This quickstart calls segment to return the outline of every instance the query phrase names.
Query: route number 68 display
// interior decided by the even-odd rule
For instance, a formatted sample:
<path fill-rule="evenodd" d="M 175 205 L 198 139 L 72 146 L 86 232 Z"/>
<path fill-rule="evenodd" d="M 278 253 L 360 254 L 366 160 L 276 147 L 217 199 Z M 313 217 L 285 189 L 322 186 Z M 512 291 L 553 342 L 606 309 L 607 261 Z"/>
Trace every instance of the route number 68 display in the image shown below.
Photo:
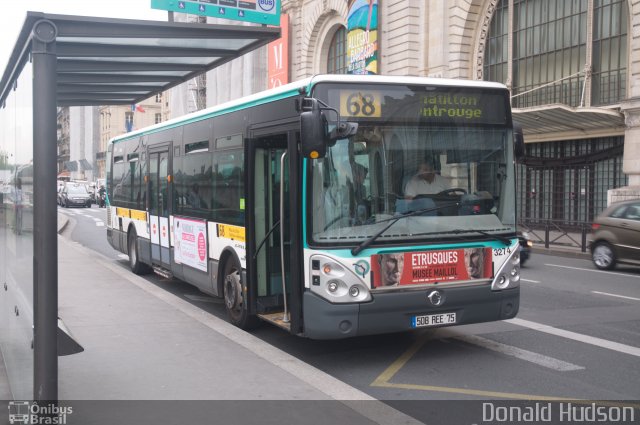
<path fill-rule="evenodd" d="M 355 91 L 342 90 L 340 93 L 340 115 L 343 116 L 368 118 L 381 117 L 381 96 L 379 92 L 371 91 L 361 91 L 353 92 Z"/>

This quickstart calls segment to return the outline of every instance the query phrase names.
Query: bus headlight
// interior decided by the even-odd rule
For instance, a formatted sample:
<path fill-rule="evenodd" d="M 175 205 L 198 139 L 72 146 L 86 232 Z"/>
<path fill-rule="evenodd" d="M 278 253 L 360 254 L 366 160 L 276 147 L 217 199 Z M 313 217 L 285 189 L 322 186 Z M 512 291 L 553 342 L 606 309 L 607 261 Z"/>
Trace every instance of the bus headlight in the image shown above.
<path fill-rule="evenodd" d="M 504 289 L 509 285 L 509 281 L 504 274 L 500 274 L 502 275 L 499 275 L 496 281 L 494 281 L 494 288 L 491 289 Z"/>
<path fill-rule="evenodd" d="M 370 301 L 372 298 L 369 290 L 359 277 L 348 267 L 329 257 L 322 255 L 315 255 L 311 257 L 311 283 L 308 288 L 315 294 L 333 303 L 349 303 Z"/>
<path fill-rule="evenodd" d="M 337 280 L 332 280 L 327 283 L 326 288 L 328 294 L 333 300 L 333 297 L 341 297 L 345 296 L 348 292 L 348 287 L 343 281 L 335 279 Z"/>
<path fill-rule="evenodd" d="M 491 289 L 496 291 L 518 287 L 520 280 L 520 264 L 519 245 L 517 244 L 511 247 L 512 252 L 502 266 L 497 272 L 491 286 Z"/>

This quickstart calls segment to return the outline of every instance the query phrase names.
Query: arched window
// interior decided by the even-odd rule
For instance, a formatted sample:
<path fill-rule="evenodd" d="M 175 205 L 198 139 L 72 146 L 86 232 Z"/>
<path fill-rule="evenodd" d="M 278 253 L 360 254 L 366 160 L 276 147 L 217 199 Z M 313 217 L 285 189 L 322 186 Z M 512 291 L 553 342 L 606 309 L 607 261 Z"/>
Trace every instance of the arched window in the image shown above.
<path fill-rule="evenodd" d="M 331 41 L 329 48 L 327 60 L 327 73 L 332 74 L 345 74 L 347 70 L 346 63 L 346 30 L 344 27 L 340 27 L 335 33 Z"/>
<path fill-rule="evenodd" d="M 509 0 L 499 0 L 490 26 L 484 52 L 483 78 L 490 81 L 511 82 L 514 107 L 527 107 L 555 103 L 577 106 L 587 103 L 585 88 L 591 88 L 591 104 L 598 105 L 617 103 L 626 97 L 627 37 L 627 0 L 593 0 L 593 11 L 588 10 L 589 1 L 548 0 L 513 0 L 513 11 L 508 8 Z M 508 43 L 509 20 L 512 20 L 512 75 L 508 75 L 509 48 Z M 587 26 L 589 18 L 593 20 L 593 39 L 588 41 Z M 592 71 L 591 80 L 587 78 L 586 71 L 589 67 Z M 588 56 L 592 60 L 587 63 Z"/>
<path fill-rule="evenodd" d="M 496 8 L 490 25 L 490 29 L 485 48 L 485 54 L 483 72 L 484 79 L 488 81 L 493 81 L 503 83 L 507 82 L 508 75 L 507 71 L 508 57 L 508 1 L 502 1 Z"/>

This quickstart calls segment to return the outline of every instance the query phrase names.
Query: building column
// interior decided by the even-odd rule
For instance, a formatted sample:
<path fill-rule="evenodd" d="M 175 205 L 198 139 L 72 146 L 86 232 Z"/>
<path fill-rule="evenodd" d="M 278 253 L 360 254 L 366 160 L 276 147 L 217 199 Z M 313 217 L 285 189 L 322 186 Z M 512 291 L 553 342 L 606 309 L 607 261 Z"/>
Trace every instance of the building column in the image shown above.
<path fill-rule="evenodd" d="M 616 189 L 608 190 L 608 203 L 618 202 L 628 199 L 640 199 L 640 98 L 637 97 L 621 102 L 621 110 L 625 116 L 625 126 L 626 124 L 623 163 L 623 172 L 628 175 L 629 181 L 629 186 Z"/>

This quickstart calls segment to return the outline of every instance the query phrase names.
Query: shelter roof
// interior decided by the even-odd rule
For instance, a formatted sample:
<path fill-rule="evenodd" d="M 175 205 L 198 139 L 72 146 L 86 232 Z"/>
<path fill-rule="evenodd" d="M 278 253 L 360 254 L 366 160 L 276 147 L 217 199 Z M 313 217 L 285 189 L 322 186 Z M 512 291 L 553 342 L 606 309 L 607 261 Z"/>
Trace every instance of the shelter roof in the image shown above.
<path fill-rule="evenodd" d="M 104 18 L 47 14 L 39 12 L 27 12 L 26 18 L 0 82 L 0 102 L 3 103 L 24 66 L 30 59 L 34 25 L 41 20 L 49 20 L 56 27 L 55 50 L 57 57 L 57 106 L 134 104 L 174 86 L 187 81 L 202 73 L 221 65 L 280 37 L 280 29 L 262 26 L 220 25 Z"/>

